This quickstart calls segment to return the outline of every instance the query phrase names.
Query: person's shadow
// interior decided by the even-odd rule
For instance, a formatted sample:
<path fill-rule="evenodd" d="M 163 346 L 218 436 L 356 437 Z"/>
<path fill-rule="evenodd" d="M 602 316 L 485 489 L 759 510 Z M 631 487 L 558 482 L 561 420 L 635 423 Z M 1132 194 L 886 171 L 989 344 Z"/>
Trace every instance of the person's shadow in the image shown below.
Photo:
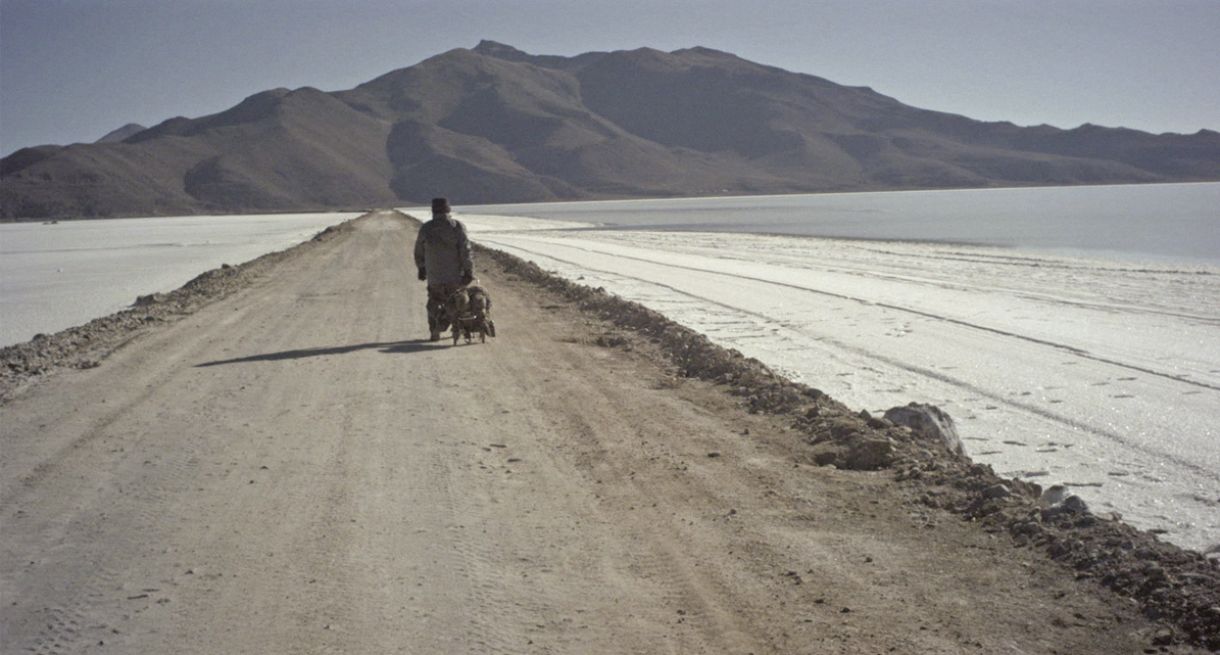
<path fill-rule="evenodd" d="M 289 360 L 320 356 L 337 355 L 363 350 L 376 349 L 389 354 L 407 354 L 430 350 L 445 346 L 445 342 L 431 342 L 425 338 L 405 341 L 393 342 L 375 342 L 349 345 L 289 350 L 271 353 L 265 353 L 230 359 L 205 362 L 196 365 L 196 367 L 207 367 L 230 364 Z"/>

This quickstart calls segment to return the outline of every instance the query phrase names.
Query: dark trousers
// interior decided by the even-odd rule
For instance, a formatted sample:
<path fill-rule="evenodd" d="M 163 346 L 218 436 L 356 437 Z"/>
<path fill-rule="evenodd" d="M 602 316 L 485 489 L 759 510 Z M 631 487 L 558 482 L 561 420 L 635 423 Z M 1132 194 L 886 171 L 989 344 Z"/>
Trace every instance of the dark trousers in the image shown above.
<path fill-rule="evenodd" d="M 446 303 L 463 286 L 458 283 L 440 283 L 438 284 L 428 284 L 427 288 L 428 298 L 426 304 L 429 328 L 433 332 L 442 332 L 450 327 L 451 319 L 447 314 Z"/>

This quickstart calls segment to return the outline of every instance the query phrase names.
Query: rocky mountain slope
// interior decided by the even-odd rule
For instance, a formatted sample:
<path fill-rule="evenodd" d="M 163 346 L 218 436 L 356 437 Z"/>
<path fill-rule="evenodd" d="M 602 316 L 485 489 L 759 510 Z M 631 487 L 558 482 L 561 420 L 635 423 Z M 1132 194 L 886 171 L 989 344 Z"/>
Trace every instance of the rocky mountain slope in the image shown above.
<path fill-rule="evenodd" d="M 1162 134 L 1086 125 L 1070 130 L 989 122 L 911 107 L 867 88 L 843 86 L 814 76 L 789 72 L 702 47 L 665 53 L 650 49 L 588 53 L 573 57 L 532 55 L 486 40 L 473 49 L 455 49 L 345 91 L 275 89 L 253 95 L 227 111 L 195 119 L 176 117 L 117 142 L 26 148 L 0 161 L 0 217 L 105 216 L 328 208 L 418 202 L 443 193 L 461 204 L 561 199 L 1092 183 L 1130 183 L 1220 179 L 1220 133 L 1204 129 L 1192 135 Z"/>

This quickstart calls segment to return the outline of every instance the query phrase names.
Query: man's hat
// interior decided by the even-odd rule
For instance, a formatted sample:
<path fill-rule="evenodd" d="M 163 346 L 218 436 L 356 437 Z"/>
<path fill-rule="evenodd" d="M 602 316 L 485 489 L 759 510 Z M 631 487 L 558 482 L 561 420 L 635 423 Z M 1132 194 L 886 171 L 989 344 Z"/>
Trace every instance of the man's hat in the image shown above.
<path fill-rule="evenodd" d="M 451 209 L 447 199 L 443 197 L 436 198 L 433 198 L 431 208 L 433 213 L 449 213 Z"/>

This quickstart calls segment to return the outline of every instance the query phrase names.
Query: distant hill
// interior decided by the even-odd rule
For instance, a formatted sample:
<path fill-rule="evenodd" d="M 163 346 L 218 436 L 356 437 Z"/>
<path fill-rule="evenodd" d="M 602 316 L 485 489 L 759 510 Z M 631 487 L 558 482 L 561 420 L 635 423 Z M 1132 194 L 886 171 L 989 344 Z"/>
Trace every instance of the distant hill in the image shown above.
<path fill-rule="evenodd" d="M 108 133 L 94 143 L 109 143 L 120 142 L 133 135 L 146 129 L 144 126 L 134 123 L 129 123 Z"/>
<path fill-rule="evenodd" d="M 596 52 L 570 57 L 532 55 L 486 40 L 473 49 L 455 49 L 345 91 L 275 89 L 256 94 L 224 112 L 195 119 L 174 118 L 114 142 L 26 148 L 0 160 L 0 217 L 110 216 L 319 209 L 423 202 L 435 195 L 448 195 L 457 204 L 567 199 L 892 189 L 1220 180 L 1220 133 L 1205 129 L 1188 136 L 1085 125 L 1068 131 L 1049 126 L 1021 127 L 911 107 L 867 88 L 843 86 L 811 75 L 793 73 L 706 48 Z"/>

